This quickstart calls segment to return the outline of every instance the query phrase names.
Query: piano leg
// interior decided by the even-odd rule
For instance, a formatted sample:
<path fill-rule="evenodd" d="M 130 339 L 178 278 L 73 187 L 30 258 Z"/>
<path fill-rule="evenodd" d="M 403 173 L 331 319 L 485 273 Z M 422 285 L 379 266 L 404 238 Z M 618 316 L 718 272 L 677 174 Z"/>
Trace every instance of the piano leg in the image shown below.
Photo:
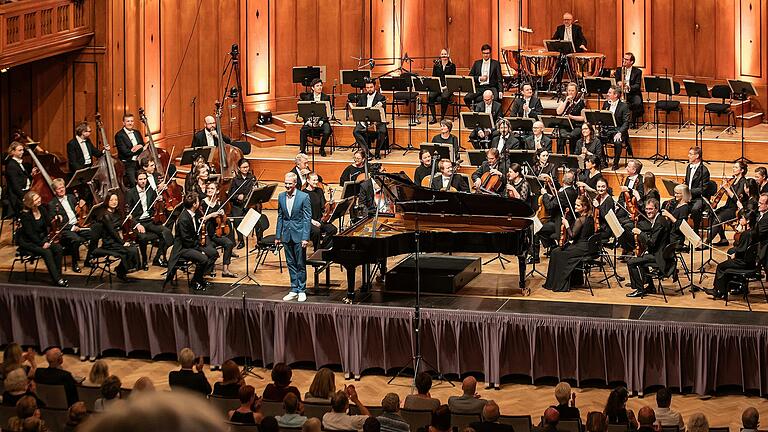
<path fill-rule="evenodd" d="M 519 267 L 519 288 L 525 291 L 526 289 L 525 281 L 526 271 L 526 259 L 524 253 L 523 255 L 517 255 Z"/>
<path fill-rule="evenodd" d="M 347 275 L 347 293 L 346 297 L 351 300 L 354 300 L 355 295 L 356 273 L 356 265 L 344 265 Z"/>

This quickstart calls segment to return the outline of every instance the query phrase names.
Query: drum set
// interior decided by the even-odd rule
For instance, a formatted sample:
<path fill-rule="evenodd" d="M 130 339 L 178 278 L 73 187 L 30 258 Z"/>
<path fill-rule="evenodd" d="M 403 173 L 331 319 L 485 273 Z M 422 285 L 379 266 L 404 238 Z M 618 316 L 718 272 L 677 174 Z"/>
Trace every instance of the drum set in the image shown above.
<path fill-rule="evenodd" d="M 561 53 L 554 51 L 547 51 L 544 47 L 536 46 L 521 49 L 517 46 L 506 46 L 501 49 L 503 59 L 511 76 L 515 77 L 519 83 L 531 83 L 535 89 L 543 90 L 547 82 L 551 90 Z M 580 87 L 584 87 L 584 78 L 601 76 L 606 56 L 600 53 L 584 52 L 567 54 L 566 59 L 569 66 L 566 70 L 570 79 L 580 84 Z"/>

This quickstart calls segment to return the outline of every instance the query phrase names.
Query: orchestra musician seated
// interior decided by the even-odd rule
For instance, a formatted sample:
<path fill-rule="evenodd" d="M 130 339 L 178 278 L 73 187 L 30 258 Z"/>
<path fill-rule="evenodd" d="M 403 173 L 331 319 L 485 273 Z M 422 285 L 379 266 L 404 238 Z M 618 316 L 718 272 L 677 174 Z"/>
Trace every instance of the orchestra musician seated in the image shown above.
<path fill-rule="evenodd" d="M 440 175 L 436 176 L 432 179 L 431 188 L 437 190 L 463 192 L 469 192 L 470 190 L 469 186 L 464 176 L 454 172 L 454 163 L 446 159 L 441 159 L 438 164 L 440 171 Z"/>
<path fill-rule="evenodd" d="M 665 247 L 669 244 L 670 222 L 659 214 L 659 201 L 650 198 L 645 204 L 645 212 L 647 219 L 643 218 L 637 223 L 637 227 L 632 228 L 632 234 L 637 236 L 641 247 L 645 249 L 639 255 L 636 250 L 635 256 L 629 259 L 627 266 L 630 277 L 630 284 L 633 291 L 625 296 L 633 298 L 655 293 L 656 291 L 654 284 L 647 271 L 649 265 L 655 265 L 665 274 L 669 273 L 674 262 L 666 262 L 663 255 Z"/>
<path fill-rule="evenodd" d="M 156 240 L 158 241 L 158 247 L 152 265 L 160 267 L 167 267 L 166 250 L 173 244 L 173 236 L 170 229 L 161 223 L 157 223 L 153 220 L 157 209 L 154 204 L 157 198 L 157 193 L 148 183 L 148 174 L 141 169 L 137 176 L 136 185 L 126 193 L 126 205 L 131 211 L 131 216 L 134 222 L 137 233 L 137 241 L 141 255 L 143 271 L 148 269 L 147 245 Z"/>
<path fill-rule="evenodd" d="M 133 243 L 128 241 L 131 233 L 124 230 L 127 221 L 132 228 L 134 221 L 125 218 L 124 212 L 121 208 L 119 194 L 115 191 L 109 191 L 105 197 L 105 208 L 101 210 L 97 223 L 93 225 L 91 242 L 97 242 L 88 247 L 92 250 L 95 249 L 101 239 L 101 249 L 119 258 L 120 262 L 115 271 L 117 278 L 124 282 L 133 282 L 126 276 L 129 272 L 138 270 L 140 261 L 138 248 Z"/>
<path fill-rule="evenodd" d="M 535 165 L 532 167 L 534 176 L 539 177 L 546 175 L 554 180 L 556 187 L 559 187 L 557 176 L 557 167 L 553 163 L 549 162 L 550 151 L 543 147 L 535 151 L 534 155 L 535 159 Z"/>
<path fill-rule="evenodd" d="M 530 192 L 530 187 L 523 173 L 523 166 L 517 163 L 512 163 L 509 167 L 506 178 L 506 196 L 509 198 L 513 198 L 522 200 L 530 204 L 531 193 Z"/>
<path fill-rule="evenodd" d="M 450 59 L 447 49 L 442 49 L 440 53 L 440 57 L 434 61 L 432 72 L 432 77 L 440 78 L 441 92 L 428 92 L 428 104 L 431 116 L 429 123 L 433 124 L 437 123 L 436 114 L 436 109 L 435 105 L 438 101 L 441 106 L 441 113 L 440 120 L 442 121 L 445 117 L 446 112 L 453 96 L 453 93 L 447 89 L 446 75 L 456 75 L 456 66 Z"/>
<path fill-rule="evenodd" d="M 432 175 L 432 164 L 433 160 L 432 156 L 428 150 L 424 149 L 420 149 L 419 154 L 419 158 L 420 162 L 419 166 L 415 169 L 414 174 L 414 183 L 418 185 L 422 184 L 423 179 Z M 436 172 L 439 173 L 439 169 L 436 168 Z"/>
<path fill-rule="evenodd" d="M 489 149 L 496 149 L 503 160 L 508 160 L 510 150 L 517 150 L 521 148 L 521 144 L 517 137 L 514 136 L 511 132 L 511 125 L 507 119 L 501 118 L 496 125 L 497 133 L 493 135 Z"/>
<path fill-rule="evenodd" d="M 679 184 L 674 187 L 674 198 L 667 201 L 662 205 L 662 216 L 666 217 L 671 222 L 670 233 L 670 243 L 677 243 L 679 250 L 686 250 L 685 244 L 686 240 L 680 229 L 681 224 L 688 219 L 690 212 L 690 204 L 691 194 L 687 185 Z"/>
<path fill-rule="evenodd" d="M 599 221 L 599 228 L 597 232 L 600 236 L 602 242 L 608 242 L 613 237 L 613 233 L 610 228 L 606 219 L 606 215 L 612 210 L 615 212 L 615 199 L 610 195 L 610 191 L 606 180 L 602 177 L 596 182 L 596 186 L 595 188 L 597 193 L 592 203 L 594 208 L 598 209 Z"/>
<path fill-rule="evenodd" d="M 760 167 L 755 168 L 754 173 L 755 173 L 754 178 L 757 183 L 758 183 L 759 189 L 760 194 L 764 193 L 768 193 L 768 169 L 762 166 L 758 166 Z"/>
<path fill-rule="evenodd" d="M 82 244 L 86 244 L 91 239 L 91 232 L 89 228 L 82 226 L 78 221 L 78 212 L 84 212 L 87 216 L 87 209 L 85 201 L 81 199 L 77 200 L 74 195 L 66 193 L 66 187 L 63 179 L 57 178 L 52 181 L 52 185 L 54 192 L 54 196 L 48 204 L 48 212 L 51 217 L 58 217 L 59 221 L 64 223 L 60 236 L 62 245 L 67 253 L 71 257 L 72 265 L 72 271 L 76 273 L 80 273 L 81 269 L 78 264 L 79 260 L 79 249 Z M 86 255 L 85 263 L 89 262 L 90 256 Z"/>
<path fill-rule="evenodd" d="M 503 194 L 506 189 L 506 174 L 508 170 L 506 161 L 500 156 L 499 151 L 495 148 L 491 148 L 486 151 L 486 159 L 475 171 L 472 175 L 473 186 L 476 192 L 496 194 Z M 494 189 L 489 189 L 489 185 L 491 181 L 491 177 L 497 177 L 498 188 Z"/>
<path fill-rule="evenodd" d="M 200 196 L 204 196 L 206 186 L 209 180 L 210 174 L 210 167 L 206 164 L 201 164 L 194 167 L 190 174 L 185 180 L 185 193 L 192 192 L 196 192 Z"/>
<path fill-rule="evenodd" d="M 181 257 L 195 265 L 195 270 L 189 285 L 193 291 L 203 291 L 211 286 L 210 282 L 204 280 L 204 276 L 211 271 L 219 255 L 212 243 L 202 240 L 206 238 L 201 235 L 201 224 L 205 224 L 209 219 L 215 217 L 216 213 L 210 214 L 201 218 L 198 212 L 200 207 L 200 200 L 197 192 L 187 192 L 184 197 L 183 205 L 184 209 L 179 216 L 175 225 L 175 239 L 168 265 L 168 270 L 163 287 L 174 278 L 178 261 Z"/>
<path fill-rule="evenodd" d="M 360 174 L 365 172 L 365 163 L 366 165 L 365 150 L 359 149 L 354 152 L 353 157 L 353 163 L 349 165 L 345 168 L 340 176 L 339 181 L 339 185 L 343 187 L 346 182 L 355 182 Z"/>
<path fill-rule="evenodd" d="M 597 183 L 604 178 L 599 168 L 600 162 L 597 156 L 593 155 L 586 157 L 584 164 L 585 168 L 581 170 L 578 175 L 577 187 L 581 190 L 581 189 L 592 194 L 597 193 Z"/>
<path fill-rule="evenodd" d="M 586 48 L 587 41 L 583 33 L 583 31 L 580 25 L 574 23 L 573 15 L 569 12 L 563 13 L 563 24 L 559 25 L 558 26 L 551 39 L 558 40 L 569 41 L 573 42 L 574 47 L 577 52 L 582 52 L 587 51 L 587 46 Z"/>
<path fill-rule="evenodd" d="M 544 149 L 548 152 L 552 151 L 551 139 L 543 133 L 545 127 L 543 122 L 537 120 L 533 123 L 532 130 L 532 135 L 525 137 L 525 149 L 537 151 L 540 149 Z"/>
<path fill-rule="evenodd" d="M 165 180 L 161 180 L 160 175 L 157 171 L 156 163 L 151 158 L 146 158 L 141 161 L 141 168 L 147 175 L 147 182 L 148 186 L 155 190 L 156 192 L 161 193 L 166 188 L 166 184 Z M 168 171 L 168 176 L 173 176 L 175 172 L 175 168 L 172 164 Z"/>
<path fill-rule="evenodd" d="M 70 173 L 74 174 L 77 170 L 93 166 L 96 162 L 95 158 L 103 156 L 103 152 L 94 146 L 90 138 L 92 130 L 87 121 L 83 121 L 78 124 L 75 129 L 75 137 L 66 144 L 67 151 L 68 163 Z"/>
<path fill-rule="evenodd" d="M 624 249 L 620 260 L 626 262 L 630 253 L 635 248 L 634 237 L 630 234 L 635 225 L 628 208 L 634 200 L 639 209 L 644 208 L 642 204 L 642 199 L 645 194 L 644 189 L 644 182 L 643 175 L 639 173 L 642 171 L 642 162 L 636 159 L 632 159 L 628 161 L 626 168 L 626 176 L 620 188 L 620 192 L 617 199 L 618 208 L 616 215 L 624 230 L 624 232 L 618 240 L 619 245 Z"/>
<path fill-rule="evenodd" d="M 618 170 L 619 163 L 623 147 L 626 147 L 627 155 L 632 158 L 633 152 L 629 138 L 630 111 L 628 105 L 620 99 L 622 92 L 619 86 L 614 85 L 608 89 L 606 101 L 603 103 L 602 110 L 610 111 L 613 115 L 616 126 L 610 126 L 603 129 L 606 135 L 604 139 L 614 144 L 614 155 L 612 167 L 614 171 Z"/>
<path fill-rule="evenodd" d="M 24 166 L 22 159 L 26 148 L 25 145 L 19 142 L 12 142 L 8 149 L 8 156 L 5 171 L 8 198 L 15 215 L 19 215 L 23 208 L 22 200 L 31 185 L 33 177 L 39 173 L 37 167 L 29 168 Z"/>
<path fill-rule="evenodd" d="M 575 199 L 574 208 L 577 216 L 572 226 L 567 217 L 561 220 L 562 227 L 565 231 L 565 243 L 551 251 L 549 261 L 547 277 L 543 287 L 556 292 L 569 292 L 571 285 L 580 286 L 583 282 L 583 273 L 574 270 L 584 256 L 588 255 L 589 249 L 588 240 L 595 232 L 595 225 L 593 217 L 593 209 L 589 198 L 585 195 L 580 195 Z"/>
<path fill-rule="evenodd" d="M 723 193 L 726 198 L 725 204 L 715 210 L 716 216 L 710 226 L 708 240 L 713 246 L 727 246 L 729 243 L 725 236 L 724 225 L 723 223 L 732 220 L 736 217 L 737 211 L 743 208 L 743 204 L 740 198 L 744 189 L 748 167 L 747 163 L 743 161 L 735 161 L 732 166 L 732 178 L 724 180 L 718 192 L 712 200 L 711 205 L 716 208 Z M 720 241 L 714 241 L 719 235 Z"/>
<path fill-rule="evenodd" d="M 321 141 L 319 154 L 324 157 L 326 156 L 325 147 L 332 132 L 331 126 L 327 116 L 305 119 L 300 131 L 300 153 L 306 153 L 307 142 L 309 136 L 317 137 L 321 137 Z M 310 84 L 312 91 L 309 93 L 303 93 L 299 96 L 302 101 L 321 102 L 331 102 L 331 97 L 323 92 L 323 81 L 319 78 L 314 78 Z"/>
<path fill-rule="evenodd" d="M 212 116 L 209 115 L 204 118 L 205 127 L 193 135 L 192 147 L 218 147 L 219 139 L 216 126 L 216 119 Z M 224 135 L 224 142 L 227 144 L 231 144 L 231 140 L 229 136 Z"/>
<path fill-rule="evenodd" d="M 598 158 L 598 168 L 604 164 L 605 158 L 603 145 L 599 138 L 596 136 L 594 128 L 590 123 L 584 122 L 579 129 L 581 136 L 576 142 L 574 150 L 574 154 L 585 160 L 589 156 L 594 156 Z"/>
<path fill-rule="evenodd" d="M 234 255 L 233 250 L 235 245 L 234 234 L 234 230 L 226 217 L 225 210 L 221 204 L 219 198 L 219 186 L 218 182 L 209 182 L 206 187 L 206 195 L 200 204 L 200 210 L 204 216 L 213 215 L 207 221 L 203 229 L 207 229 L 207 236 L 215 247 L 221 247 L 223 252 L 222 263 L 222 277 L 231 278 L 236 278 L 238 275 L 230 270 L 231 259 Z M 223 221 L 219 219 L 223 216 Z"/>
<path fill-rule="evenodd" d="M 637 119 L 643 116 L 642 81 L 642 70 L 634 66 L 635 60 L 635 55 L 631 52 L 625 52 L 622 61 L 622 66 L 617 68 L 614 73 L 614 77 L 617 83 L 622 89 L 627 103 L 631 112 L 631 120 L 633 124 L 636 124 Z"/>
<path fill-rule="evenodd" d="M 332 239 L 338 230 L 333 224 L 322 221 L 327 202 L 324 189 L 320 185 L 319 176 L 314 172 L 310 172 L 307 177 L 307 183 L 304 190 L 309 196 L 312 212 L 310 232 L 310 238 L 313 244 L 314 250 L 332 247 Z M 334 191 L 331 190 L 331 197 Z"/>
<path fill-rule="evenodd" d="M 431 141 L 432 143 L 449 144 L 451 145 L 453 150 L 452 153 L 454 162 L 459 159 L 460 149 L 459 138 L 451 133 L 453 125 L 452 121 L 447 119 L 441 119 L 440 124 L 440 134 L 433 136 Z"/>
<path fill-rule="evenodd" d="M 714 285 L 712 290 L 705 289 L 705 292 L 710 295 L 712 299 L 725 299 L 729 293 L 728 288 L 730 283 L 735 276 L 727 270 L 744 270 L 755 269 L 757 262 L 757 257 L 746 252 L 752 247 L 752 250 L 756 255 L 759 245 L 756 240 L 753 228 L 756 224 L 758 212 L 754 211 L 742 211 L 738 218 L 738 226 L 733 247 L 728 250 L 728 259 L 718 264 L 716 268 Z M 737 295 L 744 293 L 732 290 L 730 294 Z"/>
<path fill-rule="evenodd" d="M 250 163 L 246 158 L 241 158 L 238 162 L 238 169 L 231 183 L 227 194 L 230 199 L 230 213 L 235 229 L 238 227 L 247 211 L 246 206 L 246 200 L 254 187 L 258 187 L 258 181 L 251 171 Z M 259 240 L 263 237 L 263 233 L 269 226 L 269 222 L 267 216 L 263 214 L 254 228 L 254 232 Z M 237 239 L 238 237 L 237 249 L 241 249 L 245 247 L 244 238 L 243 234 L 237 231 Z M 231 196 L 236 192 L 237 196 Z"/>
<path fill-rule="evenodd" d="M 475 85 L 475 93 L 469 92 L 465 95 L 464 100 L 467 107 L 472 107 L 474 104 L 479 102 L 481 98 L 485 99 L 485 91 L 491 91 L 492 100 L 500 100 L 500 95 L 502 88 L 502 75 L 500 61 L 491 58 L 492 47 L 488 44 L 484 44 L 481 48 L 482 58 L 474 62 L 469 72 L 469 76 L 474 77 Z"/>
<path fill-rule="evenodd" d="M 490 90 L 486 90 L 482 96 L 482 100 L 473 106 L 473 111 L 477 113 L 485 113 L 491 115 L 491 125 L 493 126 L 497 122 L 501 115 L 501 104 L 493 99 L 493 94 Z M 471 132 L 469 139 L 475 149 L 487 149 L 492 137 L 494 131 L 491 129 L 486 129 L 478 127 Z"/>
<path fill-rule="evenodd" d="M 510 111 L 510 117 L 516 117 L 538 119 L 543 112 L 541 100 L 536 96 L 534 94 L 532 85 L 525 83 L 522 88 L 522 96 L 514 99 Z"/>
<path fill-rule="evenodd" d="M 370 158 L 369 134 L 368 130 L 369 126 L 374 128 L 376 140 L 376 145 L 374 157 L 379 160 L 381 149 L 388 149 L 387 136 L 387 126 L 385 122 L 371 125 L 359 122 L 355 125 L 353 132 L 357 145 L 365 151 L 366 156 Z M 382 108 L 386 115 L 386 98 L 376 90 L 375 81 L 368 79 L 365 82 L 365 94 L 358 97 L 357 103 L 356 107 L 378 108 Z"/>
<path fill-rule="evenodd" d="M 304 153 L 300 153 L 296 155 L 294 162 L 295 162 L 295 166 L 291 170 L 297 177 L 297 187 L 300 191 L 306 182 L 306 178 L 307 174 L 311 171 L 309 167 L 309 156 Z"/>
<path fill-rule="evenodd" d="M 567 171 L 563 176 L 562 182 L 563 186 L 557 191 L 554 194 L 549 180 L 542 190 L 541 203 L 550 219 L 546 221 L 542 221 L 542 228 L 538 231 L 534 237 L 531 262 L 538 262 L 541 243 L 548 249 L 556 247 L 560 236 L 560 229 L 564 214 L 572 226 L 574 219 L 573 205 L 578 195 L 578 191 L 573 187 L 575 179 L 575 174 L 571 171 Z"/>
<path fill-rule="evenodd" d="M 568 132 L 561 130 L 561 137 L 558 142 L 558 152 L 565 153 L 565 144 L 566 138 L 569 142 L 569 152 L 578 154 L 575 149 L 577 141 L 582 137 L 581 126 L 586 120 L 583 110 L 587 107 L 583 93 L 579 93 L 578 84 L 574 82 L 569 82 L 566 88 L 566 98 L 557 105 L 556 110 L 556 115 L 566 117 L 571 120 L 572 131 Z"/>
<path fill-rule="evenodd" d="M 20 228 L 17 233 L 19 253 L 39 256 L 44 261 L 53 284 L 60 287 L 68 287 L 68 281 L 62 278 L 61 269 L 63 251 L 60 245 L 50 238 L 56 235 L 51 226 L 51 218 L 46 208 L 42 206 L 42 200 L 38 192 L 30 191 L 23 196 L 23 204 L 24 208 L 19 217 L 20 221 Z"/>

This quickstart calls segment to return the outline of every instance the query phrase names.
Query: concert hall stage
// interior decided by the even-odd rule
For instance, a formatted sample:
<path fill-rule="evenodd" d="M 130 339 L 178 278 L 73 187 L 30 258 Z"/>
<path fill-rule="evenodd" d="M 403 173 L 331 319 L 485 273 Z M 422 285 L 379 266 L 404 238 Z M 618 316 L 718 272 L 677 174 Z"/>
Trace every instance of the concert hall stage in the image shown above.
<path fill-rule="evenodd" d="M 274 285 L 233 287 L 219 282 L 205 294 L 187 293 L 184 281 L 170 293 L 161 293 L 160 281 L 147 279 L 128 284 L 119 283 L 85 286 L 83 276 L 69 277 L 73 288 L 55 288 L 34 284 L 2 284 L 0 291 L 0 341 L 16 341 L 24 345 L 78 347 L 86 357 L 112 350 L 155 357 L 188 346 L 218 365 L 228 358 L 248 356 L 260 364 L 308 362 L 317 366 L 336 365 L 349 374 L 392 372 L 409 361 L 414 345 L 413 333 L 413 294 L 375 291 L 352 306 L 340 303 L 344 291 L 332 290 L 328 296 L 309 296 L 307 303 L 280 301 L 287 288 Z M 736 307 L 728 310 L 681 306 L 677 300 L 665 306 L 643 301 L 624 304 L 545 298 L 433 294 L 422 296 L 424 357 L 446 374 L 480 373 L 488 383 L 498 385 L 514 377 L 573 379 L 580 386 L 625 383 L 631 391 L 641 392 L 658 384 L 703 394 L 725 386 L 763 395 L 768 394 L 768 365 L 765 352 L 768 341 L 768 313 Z"/>

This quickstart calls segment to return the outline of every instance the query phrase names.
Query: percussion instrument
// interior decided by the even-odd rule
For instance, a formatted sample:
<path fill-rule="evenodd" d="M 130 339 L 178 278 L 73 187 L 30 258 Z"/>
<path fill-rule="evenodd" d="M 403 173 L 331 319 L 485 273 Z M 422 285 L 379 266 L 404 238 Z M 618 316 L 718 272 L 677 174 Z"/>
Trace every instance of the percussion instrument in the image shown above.
<path fill-rule="evenodd" d="M 585 77 L 596 77 L 601 74 L 606 57 L 605 54 L 584 52 L 582 53 L 571 53 L 566 56 L 570 67 L 574 72 L 577 78 L 581 79 Z"/>
<path fill-rule="evenodd" d="M 550 51 L 526 51 L 521 53 L 521 68 L 529 75 L 535 77 L 545 78 L 553 74 L 557 64 L 559 53 Z"/>
<path fill-rule="evenodd" d="M 527 52 L 544 50 L 544 47 L 538 46 L 529 46 L 526 48 L 520 48 L 520 51 L 518 51 L 519 46 L 515 45 L 505 46 L 501 48 L 501 52 L 502 58 L 507 65 L 517 74 L 520 70 L 521 62 L 520 57 L 522 52 Z"/>

